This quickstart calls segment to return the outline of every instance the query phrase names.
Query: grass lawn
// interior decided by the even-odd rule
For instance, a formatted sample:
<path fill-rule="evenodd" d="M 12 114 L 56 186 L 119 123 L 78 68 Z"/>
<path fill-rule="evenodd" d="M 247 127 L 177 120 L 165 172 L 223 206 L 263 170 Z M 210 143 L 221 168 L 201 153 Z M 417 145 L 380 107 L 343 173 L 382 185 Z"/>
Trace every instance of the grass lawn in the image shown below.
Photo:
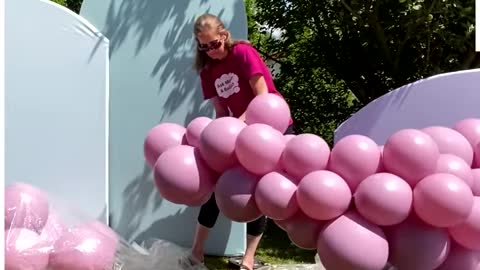
<path fill-rule="evenodd" d="M 269 220 L 268 226 L 257 251 L 257 258 L 262 261 L 266 262 L 273 265 L 276 264 L 289 264 L 312 263 L 316 263 L 314 258 L 316 251 L 312 250 L 304 250 L 297 247 L 290 241 L 286 233 L 273 222 Z M 206 265 L 209 269 L 229 269 L 228 262 L 228 258 L 220 257 L 208 257 L 205 259 Z"/>

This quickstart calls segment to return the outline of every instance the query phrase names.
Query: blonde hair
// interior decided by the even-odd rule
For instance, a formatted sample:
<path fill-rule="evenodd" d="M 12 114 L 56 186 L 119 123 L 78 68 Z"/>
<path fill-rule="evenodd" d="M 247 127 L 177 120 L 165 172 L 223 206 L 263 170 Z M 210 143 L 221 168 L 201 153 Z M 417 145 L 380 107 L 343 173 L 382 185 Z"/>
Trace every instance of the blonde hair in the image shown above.
<path fill-rule="evenodd" d="M 194 24 L 194 28 L 193 32 L 197 43 L 199 42 L 196 38 L 199 33 L 213 29 L 215 29 L 219 33 L 225 33 L 226 37 L 224 44 L 226 50 L 230 50 L 235 44 L 242 43 L 249 43 L 248 41 L 242 40 L 234 40 L 229 30 L 225 27 L 224 23 L 216 16 L 208 13 L 202 15 L 197 18 Z M 199 72 L 210 63 L 211 59 L 206 52 L 200 50 L 196 46 L 196 55 L 194 65 L 194 69 Z"/>

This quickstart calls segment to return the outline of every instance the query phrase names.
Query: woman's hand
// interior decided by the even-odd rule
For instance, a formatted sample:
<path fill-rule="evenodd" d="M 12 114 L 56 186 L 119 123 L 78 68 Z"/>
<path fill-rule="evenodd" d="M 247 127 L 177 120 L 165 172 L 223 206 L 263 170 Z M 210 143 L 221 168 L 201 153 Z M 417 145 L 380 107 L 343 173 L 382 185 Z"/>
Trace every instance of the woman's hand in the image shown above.
<path fill-rule="evenodd" d="M 254 76 L 250 78 L 249 82 L 255 96 L 263 94 L 268 93 L 268 89 L 264 76 L 260 74 L 256 75 L 254 75 Z"/>

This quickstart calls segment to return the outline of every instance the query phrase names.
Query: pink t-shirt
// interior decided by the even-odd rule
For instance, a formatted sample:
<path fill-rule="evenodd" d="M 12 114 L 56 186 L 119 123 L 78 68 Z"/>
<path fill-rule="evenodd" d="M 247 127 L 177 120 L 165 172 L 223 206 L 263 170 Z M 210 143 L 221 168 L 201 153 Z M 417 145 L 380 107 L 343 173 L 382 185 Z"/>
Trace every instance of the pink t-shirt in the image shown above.
<path fill-rule="evenodd" d="M 233 117 L 240 117 L 245 111 L 250 102 L 255 96 L 253 90 L 250 85 L 249 79 L 258 74 L 263 75 L 267 85 L 269 93 L 274 93 L 282 96 L 276 89 L 271 75 L 269 70 L 257 51 L 250 44 L 242 43 L 238 43 L 232 48 L 227 57 L 219 61 L 215 61 L 206 68 L 203 69 L 200 74 L 202 85 L 203 94 L 205 99 L 209 99 L 213 97 L 218 96 L 221 103 L 227 106 L 231 112 Z"/>

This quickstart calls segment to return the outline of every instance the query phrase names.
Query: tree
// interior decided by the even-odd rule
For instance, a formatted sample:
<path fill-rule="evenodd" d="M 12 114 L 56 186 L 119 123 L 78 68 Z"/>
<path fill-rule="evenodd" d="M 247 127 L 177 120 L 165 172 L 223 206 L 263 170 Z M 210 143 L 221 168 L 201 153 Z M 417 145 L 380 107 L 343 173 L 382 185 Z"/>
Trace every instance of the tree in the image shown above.
<path fill-rule="evenodd" d="M 64 6 L 76 13 L 79 14 L 83 0 L 51 0 L 51 1 L 63 6 Z"/>

